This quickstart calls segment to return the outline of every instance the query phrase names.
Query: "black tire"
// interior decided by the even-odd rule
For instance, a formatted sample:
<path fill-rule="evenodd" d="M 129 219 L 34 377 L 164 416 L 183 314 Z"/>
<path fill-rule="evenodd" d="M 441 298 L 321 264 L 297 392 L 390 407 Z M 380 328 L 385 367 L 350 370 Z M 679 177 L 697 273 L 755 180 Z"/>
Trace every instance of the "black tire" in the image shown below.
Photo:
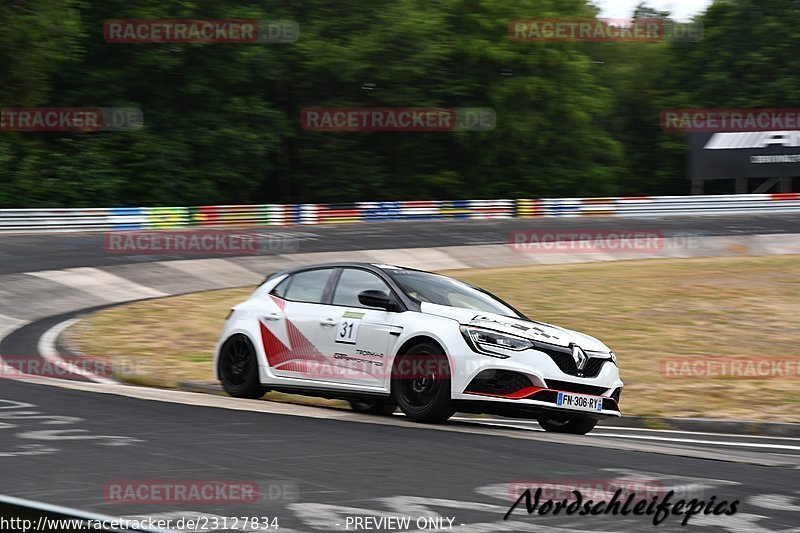
<path fill-rule="evenodd" d="M 396 409 L 396 404 L 389 402 L 357 401 L 350 401 L 351 409 L 355 412 L 388 416 L 393 414 Z"/>
<path fill-rule="evenodd" d="M 227 339 L 220 350 L 218 365 L 218 373 L 222 386 L 229 395 L 239 398 L 258 399 L 269 390 L 260 383 L 255 349 L 247 336 L 240 334 L 236 334 Z"/>
<path fill-rule="evenodd" d="M 588 433 L 594 428 L 598 421 L 597 419 L 588 417 L 576 417 L 568 418 L 560 417 L 542 417 L 538 418 L 538 422 L 543 429 L 548 432 L 552 432 L 584 435 Z"/>
<path fill-rule="evenodd" d="M 446 356 L 438 345 L 428 342 L 421 342 L 408 349 L 406 354 L 398 356 L 395 360 L 392 375 L 392 394 L 398 406 L 405 415 L 412 420 L 419 422 L 436 423 L 445 421 L 455 413 L 451 396 L 451 384 L 449 363 Z"/>

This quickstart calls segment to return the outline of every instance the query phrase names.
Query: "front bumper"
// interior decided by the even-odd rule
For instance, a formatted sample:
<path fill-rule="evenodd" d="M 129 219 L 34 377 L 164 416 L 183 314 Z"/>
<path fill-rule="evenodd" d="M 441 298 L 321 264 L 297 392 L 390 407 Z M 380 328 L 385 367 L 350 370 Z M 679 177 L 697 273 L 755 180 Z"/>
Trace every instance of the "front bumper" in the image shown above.
<path fill-rule="evenodd" d="M 459 410 L 511 416 L 529 416 L 536 417 L 549 413 L 555 413 L 597 418 L 620 417 L 621 413 L 619 404 L 623 386 L 617 365 L 610 360 L 596 366 L 592 376 L 574 375 L 561 362 L 544 352 L 532 351 L 505 359 L 495 359 L 488 357 L 470 357 L 474 370 L 454 384 L 452 399 L 461 403 Z M 579 410 L 557 405 L 558 392 L 563 392 L 598 397 L 603 399 L 602 410 L 596 411 Z"/>
<path fill-rule="evenodd" d="M 544 414 L 578 415 L 588 417 L 597 418 L 620 417 L 619 398 L 622 387 L 616 389 L 610 396 L 598 395 L 603 400 L 602 411 L 591 411 L 572 409 L 557 405 L 558 392 L 574 392 L 554 389 L 529 386 L 512 393 L 500 395 L 483 392 L 464 392 L 458 399 L 462 404 L 460 410 L 514 416 L 527 415 L 535 417 Z"/>

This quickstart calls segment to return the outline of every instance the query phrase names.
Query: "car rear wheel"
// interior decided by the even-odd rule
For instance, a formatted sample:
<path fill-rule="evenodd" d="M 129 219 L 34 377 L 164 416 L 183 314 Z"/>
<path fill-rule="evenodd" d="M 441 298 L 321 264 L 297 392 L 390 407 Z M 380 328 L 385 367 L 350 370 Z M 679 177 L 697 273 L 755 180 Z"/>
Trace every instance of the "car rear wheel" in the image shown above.
<path fill-rule="evenodd" d="M 424 342 L 411 347 L 406 354 L 397 357 L 394 364 L 392 376 L 392 393 L 399 408 L 413 421 L 433 423 L 445 421 L 455 413 L 451 396 L 451 386 L 449 362 L 446 356 L 436 344 Z"/>
<path fill-rule="evenodd" d="M 362 413 L 382 415 L 392 415 L 396 409 L 396 405 L 392 403 L 388 402 L 351 401 L 350 401 L 351 409 L 356 412 Z"/>
<path fill-rule="evenodd" d="M 259 382 L 258 365 L 254 346 L 245 335 L 239 334 L 232 336 L 226 340 L 220 351 L 218 366 L 220 380 L 225 391 L 233 397 L 255 399 L 262 397 L 269 390 Z"/>
<path fill-rule="evenodd" d="M 575 417 L 571 418 L 557 417 L 541 417 L 537 421 L 545 431 L 552 432 L 575 434 L 586 434 L 594 428 L 598 421 L 597 419 L 586 417 Z"/>

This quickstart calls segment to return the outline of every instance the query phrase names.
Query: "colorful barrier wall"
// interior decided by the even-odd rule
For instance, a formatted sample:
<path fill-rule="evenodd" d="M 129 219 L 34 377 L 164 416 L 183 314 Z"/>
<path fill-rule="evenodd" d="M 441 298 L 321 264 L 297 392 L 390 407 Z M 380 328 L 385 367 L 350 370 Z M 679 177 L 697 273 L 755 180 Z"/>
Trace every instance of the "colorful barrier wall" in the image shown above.
<path fill-rule="evenodd" d="M 172 207 L 81 208 L 75 209 L 0 209 L 0 233 L 106 231 L 156 229 L 208 226 L 246 226 L 347 223 L 406 220 L 479 219 L 553 217 L 657 217 L 695 215 L 771 213 L 800 211 L 800 193 L 639 197 L 526 199 L 372 202 L 329 204 L 281 204 Z"/>

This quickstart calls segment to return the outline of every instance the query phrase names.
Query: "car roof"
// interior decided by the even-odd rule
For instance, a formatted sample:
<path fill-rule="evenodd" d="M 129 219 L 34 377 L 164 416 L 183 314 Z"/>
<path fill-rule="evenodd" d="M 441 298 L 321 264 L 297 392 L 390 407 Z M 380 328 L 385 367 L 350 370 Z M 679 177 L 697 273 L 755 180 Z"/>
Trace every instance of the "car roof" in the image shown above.
<path fill-rule="evenodd" d="M 375 271 L 398 270 L 426 272 L 422 270 L 400 266 L 377 263 L 359 262 L 347 262 L 341 261 L 339 262 L 332 262 L 312 264 L 294 267 L 274 272 L 268 275 L 266 281 L 274 278 L 280 275 L 291 275 L 300 272 L 324 268 L 360 268 Z"/>
<path fill-rule="evenodd" d="M 360 268 L 380 273 L 389 280 L 391 285 L 398 289 L 396 281 L 385 271 L 390 270 L 397 270 L 421 272 L 435 274 L 424 270 L 406 267 L 378 263 L 356 262 L 327 262 L 294 267 L 275 272 L 268 275 L 261 285 L 274 278 L 281 275 L 291 275 L 300 272 L 323 268 Z M 527 317 L 512 306 L 498 297 L 479 287 L 467 284 L 479 291 L 488 294 L 518 314 L 522 318 L 528 320 Z M 408 307 L 409 300 L 402 290 L 398 290 L 405 302 Z"/>

